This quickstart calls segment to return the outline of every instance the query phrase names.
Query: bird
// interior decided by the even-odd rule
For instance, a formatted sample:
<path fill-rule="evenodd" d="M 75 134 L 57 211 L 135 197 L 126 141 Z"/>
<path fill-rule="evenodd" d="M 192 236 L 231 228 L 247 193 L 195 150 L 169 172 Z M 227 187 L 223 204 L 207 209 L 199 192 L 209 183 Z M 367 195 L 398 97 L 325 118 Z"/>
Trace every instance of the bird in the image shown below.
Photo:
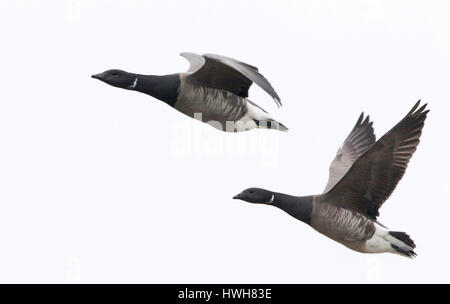
<path fill-rule="evenodd" d="M 419 143 L 425 120 L 429 111 L 426 104 L 420 107 L 420 99 L 404 118 L 381 138 L 376 141 L 370 117 L 362 113 L 354 127 L 338 151 L 329 169 L 329 180 L 322 194 L 305 196 L 295 196 L 274 192 L 260 188 L 250 188 L 233 197 L 250 203 L 270 205 L 277 207 L 297 219 L 307 224 L 320 233 L 352 250 L 362 253 L 392 253 L 411 258 L 417 257 L 414 251 L 416 247 L 414 242 L 406 232 L 392 231 L 378 221 L 379 209 L 389 197 L 404 174 L 408 164 Z"/>
<path fill-rule="evenodd" d="M 255 83 L 259 86 L 273 98 L 278 107 L 282 106 L 280 98 L 268 80 L 258 72 L 258 68 L 231 58 L 215 54 L 207 54 L 201 55 L 185 52 L 180 54 L 191 64 L 187 72 L 161 76 L 136 74 L 116 69 L 109 70 L 90 76 L 108 84 L 119 88 L 141 92 L 149 95 L 165 103 L 186 115 L 209 124 L 217 129 L 228 132 L 237 132 L 246 131 L 256 128 L 276 129 L 283 131 L 289 130 L 285 126 L 277 121 L 265 110 L 247 98 L 250 86 Z"/>

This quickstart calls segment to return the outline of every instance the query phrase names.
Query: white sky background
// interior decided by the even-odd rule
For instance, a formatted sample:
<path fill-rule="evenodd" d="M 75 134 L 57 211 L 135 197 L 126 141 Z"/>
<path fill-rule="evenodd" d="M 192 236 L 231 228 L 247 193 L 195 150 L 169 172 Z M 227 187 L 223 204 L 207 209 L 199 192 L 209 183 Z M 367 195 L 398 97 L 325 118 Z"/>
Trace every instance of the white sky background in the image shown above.
<path fill-rule="evenodd" d="M 399 282 L 449 282 L 449 238 L 450 184 L 448 175 L 450 79 L 450 3 L 444 1 L 124 1 L 0 1 L 1 52 L 0 101 L 0 282 L 150 282 L 204 283 Z M 350 251 L 275 208 L 235 201 L 230 198 L 245 188 L 256 186 L 296 195 L 321 193 L 327 181 L 329 162 L 363 110 L 371 115 L 378 138 L 396 124 L 420 98 L 429 103 L 430 111 L 420 145 L 396 191 L 381 209 L 380 221 L 393 230 L 407 231 L 417 243 L 418 259 L 411 260 L 394 255 L 365 255 Z M 170 74 L 187 70 L 188 65 L 179 52 L 219 53 L 256 65 L 275 87 L 285 106 L 279 110 L 262 90 L 252 87 L 250 99 L 260 104 L 291 129 L 287 133 L 259 130 L 237 134 L 225 134 L 180 114 L 147 95 L 113 88 L 89 77 L 112 67 L 143 74 Z"/>

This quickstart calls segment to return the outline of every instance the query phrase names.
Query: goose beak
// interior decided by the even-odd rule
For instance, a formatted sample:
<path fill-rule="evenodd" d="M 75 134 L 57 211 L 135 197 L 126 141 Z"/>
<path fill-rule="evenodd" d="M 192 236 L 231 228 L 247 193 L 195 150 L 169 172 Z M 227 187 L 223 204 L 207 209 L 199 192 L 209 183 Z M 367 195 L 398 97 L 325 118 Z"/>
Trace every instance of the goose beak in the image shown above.
<path fill-rule="evenodd" d="M 95 74 L 91 76 L 92 78 L 101 80 L 103 76 L 103 73 L 98 73 L 100 74 Z"/>
<path fill-rule="evenodd" d="M 244 197 L 240 194 L 238 194 L 234 196 L 233 199 L 241 199 Z"/>

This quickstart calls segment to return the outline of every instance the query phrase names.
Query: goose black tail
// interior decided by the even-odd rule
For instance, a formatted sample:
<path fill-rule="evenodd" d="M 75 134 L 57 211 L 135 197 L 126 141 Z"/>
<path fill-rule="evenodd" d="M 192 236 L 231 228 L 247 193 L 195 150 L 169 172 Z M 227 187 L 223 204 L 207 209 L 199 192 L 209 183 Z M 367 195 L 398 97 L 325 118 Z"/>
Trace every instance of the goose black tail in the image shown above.
<path fill-rule="evenodd" d="M 258 128 L 270 129 L 274 129 L 282 131 L 288 131 L 289 129 L 281 123 L 274 120 L 261 121 L 259 120 L 254 119 L 255 123 L 257 124 Z"/>
<path fill-rule="evenodd" d="M 392 241 L 391 242 L 391 247 L 399 254 L 407 257 L 412 258 L 416 257 L 418 255 L 413 251 L 416 247 L 415 243 L 414 242 L 410 237 L 409 235 L 403 232 L 397 232 L 391 231 L 390 230 L 389 235 L 396 239 Z"/>

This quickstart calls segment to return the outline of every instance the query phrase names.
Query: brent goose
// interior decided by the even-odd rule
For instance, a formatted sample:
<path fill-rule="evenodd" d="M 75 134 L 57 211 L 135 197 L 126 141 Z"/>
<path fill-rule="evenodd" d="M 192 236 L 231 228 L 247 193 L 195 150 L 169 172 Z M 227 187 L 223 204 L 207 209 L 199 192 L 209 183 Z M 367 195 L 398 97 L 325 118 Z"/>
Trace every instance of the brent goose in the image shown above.
<path fill-rule="evenodd" d="M 232 132 L 236 132 L 248 130 L 255 128 L 266 128 L 287 131 L 286 127 L 277 121 L 263 109 L 248 99 L 248 91 L 253 82 L 257 84 L 273 98 L 278 106 L 281 106 L 280 98 L 266 78 L 259 73 L 257 68 L 242 62 L 223 56 L 212 54 L 199 55 L 191 53 L 180 54 L 189 61 L 190 67 L 187 72 L 161 76 L 133 74 L 120 70 L 110 70 L 91 76 L 110 85 L 124 89 L 138 91 L 152 96 L 166 103 L 184 114 L 207 123 L 221 130 Z"/>
<path fill-rule="evenodd" d="M 258 188 L 250 188 L 235 196 L 234 199 L 240 199 L 252 203 L 273 205 L 283 210 L 294 217 L 306 223 L 319 232 L 353 250 L 364 253 L 394 253 L 412 258 L 416 256 L 414 242 L 406 233 L 391 231 L 377 221 L 380 206 L 388 199 L 405 172 L 408 162 L 417 148 L 424 123 L 429 110 L 425 110 L 426 104 L 418 109 L 420 100 L 405 117 L 393 128 L 375 143 L 372 125 L 368 116 L 364 119 L 364 114 L 361 115 L 354 128 L 341 147 L 331 165 L 329 181 L 323 194 L 299 197 L 274 192 Z"/>

